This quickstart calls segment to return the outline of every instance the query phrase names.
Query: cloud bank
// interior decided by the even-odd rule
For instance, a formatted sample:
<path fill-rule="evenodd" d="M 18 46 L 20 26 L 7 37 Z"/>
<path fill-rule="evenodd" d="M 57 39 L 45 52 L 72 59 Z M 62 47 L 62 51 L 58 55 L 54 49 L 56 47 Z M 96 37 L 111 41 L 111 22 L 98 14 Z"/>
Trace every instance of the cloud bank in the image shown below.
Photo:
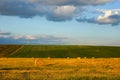
<path fill-rule="evenodd" d="M 88 9 L 89 9 L 88 6 L 92 6 L 103 5 L 112 1 L 116 1 L 114 0 L 0 0 L 0 15 L 13 16 L 18 16 L 24 18 L 31 18 L 35 16 L 39 16 L 44 17 L 48 20 L 51 21 L 69 21 L 73 19 L 75 19 L 79 22 L 97 23 L 100 24 L 107 24 L 118 25 L 120 22 L 120 13 L 119 9 L 117 10 L 106 10 L 99 12 L 98 11 L 99 15 L 95 16 L 93 16 L 94 15 L 96 15 L 96 13 L 92 13 L 92 14 L 92 18 L 89 18 L 85 16 L 84 15 L 85 11 L 87 13 Z M 84 16 L 84 18 L 82 17 L 80 16 Z M 89 14 L 89 13 L 87 14 L 88 16 Z M 86 7 L 85 9 L 83 8 Z"/>
<path fill-rule="evenodd" d="M 77 19 L 75 19 L 79 22 L 86 22 L 91 23 L 104 24 L 112 24 L 114 26 L 120 24 L 120 9 L 114 9 L 110 10 L 97 10 L 96 12 L 100 14 L 100 16 L 99 14 L 96 18 L 95 16 L 91 18 L 81 17 Z"/>
<path fill-rule="evenodd" d="M 112 46 L 110 45 L 115 46 L 120 46 L 120 42 L 118 41 L 120 41 L 118 38 L 117 40 L 113 38 L 112 39 L 110 38 L 105 38 L 107 37 L 103 38 L 89 37 L 90 38 L 86 37 L 74 38 L 62 37 L 58 37 L 51 35 L 15 35 L 9 32 L 6 32 L 0 31 L 0 44 L 35 44 L 39 45 L 37 44 L 50 45 L 61 45 L 59 44 L 66 45 L 105 45 Z"/>
<path fill-rule="evenodd" d="M 12 33 L 8 32 L 4 32 L 0 31 L 0 44 L 61 44 L 65 42 L 63 41 L 67 38 L 62 37 L 58 37 L 50 35 L 36 35 L 38 36 L 34 35 L 13 35 Z"/>

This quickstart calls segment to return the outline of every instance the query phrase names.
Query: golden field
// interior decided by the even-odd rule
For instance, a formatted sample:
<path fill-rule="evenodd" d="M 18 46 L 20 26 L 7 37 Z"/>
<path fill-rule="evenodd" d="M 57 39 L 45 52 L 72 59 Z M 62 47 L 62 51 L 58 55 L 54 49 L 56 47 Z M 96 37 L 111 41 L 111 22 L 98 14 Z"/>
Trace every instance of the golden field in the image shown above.
<path fill-rule="evenodd" d="M 77 57 L 79 58 L 0 58 L 0 80 L 120 80 L 120 58 L 81 58 Z"/>

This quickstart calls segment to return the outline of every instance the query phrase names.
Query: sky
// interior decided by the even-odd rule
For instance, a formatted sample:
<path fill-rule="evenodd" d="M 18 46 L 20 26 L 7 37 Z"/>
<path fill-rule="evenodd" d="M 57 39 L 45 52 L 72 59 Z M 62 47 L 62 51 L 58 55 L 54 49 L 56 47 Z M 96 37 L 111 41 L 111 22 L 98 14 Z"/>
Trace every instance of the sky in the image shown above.
<path fill-rule="evenodd" d="M 0 0 L 0 44 L 45 44 L 66 45 L 95 45 L 114 46 L 120 46 L 120 0 Z"/>

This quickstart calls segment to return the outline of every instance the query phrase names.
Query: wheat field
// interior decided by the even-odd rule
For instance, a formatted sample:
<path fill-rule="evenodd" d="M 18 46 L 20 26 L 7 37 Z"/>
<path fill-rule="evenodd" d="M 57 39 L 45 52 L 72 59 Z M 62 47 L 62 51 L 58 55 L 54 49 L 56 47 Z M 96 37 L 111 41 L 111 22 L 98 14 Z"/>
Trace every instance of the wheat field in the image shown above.
<path fill-rule="evenodd" d="M 0 80 L 120 80 L 120 58 L 79 58 L 81 57 L 75 58 L 53 58 L 47 57 L 49 58 L 0 58 Z"/>

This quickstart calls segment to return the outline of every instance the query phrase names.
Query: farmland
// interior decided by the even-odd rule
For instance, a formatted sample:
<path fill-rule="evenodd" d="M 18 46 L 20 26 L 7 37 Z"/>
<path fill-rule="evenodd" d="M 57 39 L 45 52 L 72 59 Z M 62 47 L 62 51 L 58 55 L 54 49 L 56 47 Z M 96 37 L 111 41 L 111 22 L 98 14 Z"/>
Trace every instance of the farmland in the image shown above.
<path fill-rule="evenodd" d="M 19 49 L 23 47 L 20 45 L 0 45 L 0 57 L 7 57 L 13 54 L 19 50 Z"/>
<path fill-rule="evenodd" d="M 120 56 L 120 47 L 106 46 L 81 46 L 65 45 L 60 45 L 62 46 L 58 45 L 60 46 L 56 45 L 25 45 L 21 47 L 23 48 L 17 51 L 13 53 L 15 54 L 9 55 L 8 56 L 8 57 L 21 58 L 33 58 L 31 57 L 38 58 L 45 58 L 49 57 L 54 58 L 68 58 L 66 57 L 74 58 L 78 57 L 85 58 L 83 57 L 92 58 L 92 57 L 99 58 L 119 58 Z"/>
<path fill-rule="evenodd" d="M 90 59 L 76 58 L 62 59 L 64 58 L 54 58 L 50 59 L 44 58 L 0 58 L 0 79 L 3 80 L 120 80 L 120 59 L 118 58 L 104 58 Z M 37 63 L 35 63 L 36 61 L 37 59 Z"/>
<path fill-rule="evenodd" d="M 85 46 L 61 45 L 17 45 L 0 45 L 0 58 L 0 80 L 120 80 L 120 47 L 106 46 Z"/>

